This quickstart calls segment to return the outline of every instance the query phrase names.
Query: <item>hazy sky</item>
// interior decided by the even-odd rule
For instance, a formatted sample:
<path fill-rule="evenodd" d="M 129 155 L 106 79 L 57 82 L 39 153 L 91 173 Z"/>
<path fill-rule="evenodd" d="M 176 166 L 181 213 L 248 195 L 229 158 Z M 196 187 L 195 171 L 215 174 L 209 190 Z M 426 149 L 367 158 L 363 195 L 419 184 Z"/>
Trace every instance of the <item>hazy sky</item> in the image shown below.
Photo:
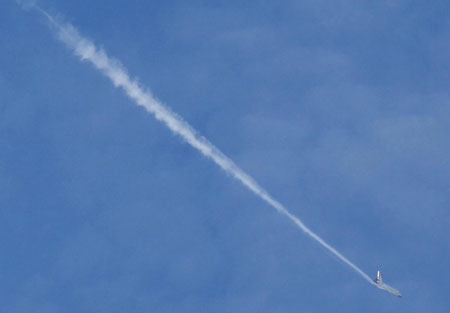
<path fill-rule="evenodd" d="M 80 61 L 57 38 L 45 19 L 34 11 L 24 11 L 12 0 L 0 3 L 0 221 L 0 312 L 55 312 L 285 312 L 366 312 L 449 312 L 450 216 L 450 4 L 445 1 L 379 1 L 371 5 L 356 1 L 235 1 L 37 1 L 42 8 L 75 26 L 83 34 L 120 61 L 134 77 L 257 180 L 267 190 L 322 237 L 373 277 L 380 268 L 386 281 L 403 292 L 400 300 L 371 286 L 287 220 L 136 105 L 89 64 Z"/>

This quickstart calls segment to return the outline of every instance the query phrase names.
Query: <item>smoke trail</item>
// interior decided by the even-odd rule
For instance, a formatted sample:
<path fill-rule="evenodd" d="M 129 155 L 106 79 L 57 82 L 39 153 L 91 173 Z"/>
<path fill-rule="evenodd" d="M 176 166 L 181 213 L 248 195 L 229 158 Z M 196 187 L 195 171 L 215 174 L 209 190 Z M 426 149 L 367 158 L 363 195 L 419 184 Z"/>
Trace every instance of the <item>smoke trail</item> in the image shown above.
<path fill-rule="evenodd" d="M 193 147 L 212 160 L 226 172 L 230 174 L 280 213 L 288 218 L 303 231 L 324 247 L 368 281 L 373 284 L 371 278 L 359 268 L 307 227 L 302 221 L 291 213 L 279 202 L 273 198 L 258 184 L 247 174 L 205 138 L 197 134 L 193 128 L 180 117 L 153 97 L 151 92 L 140 86 L 138 82 L 131 80 L 124 67 L 116 60 L 109 57 L 103 50 L 99 49 L 90 41 L 79 34 L 79 33 L 72 25 L 58 22 L 46 12 L 38 7 L 34 8 L 47 17 L 51 24 L 55 29 L 59 39 L 69 47 L 82 60 L 88 61 L 97 69 L 113 82 L 116 87 L 121 87 L 129 97 L 141 106 L 154 115 L 156 119 L 162 122 L 174 133 L 180 136 Z"/>

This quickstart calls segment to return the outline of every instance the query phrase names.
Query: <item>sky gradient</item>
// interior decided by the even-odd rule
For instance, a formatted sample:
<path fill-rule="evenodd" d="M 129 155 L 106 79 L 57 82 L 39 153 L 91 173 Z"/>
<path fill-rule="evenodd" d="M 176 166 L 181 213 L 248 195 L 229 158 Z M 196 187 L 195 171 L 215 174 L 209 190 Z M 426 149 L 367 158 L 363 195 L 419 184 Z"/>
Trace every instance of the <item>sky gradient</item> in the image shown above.
<path fill-rule="evenodd" d="M 23 10 L 12 0 L 0 5 L 1 44 L 0 99 L 0 189 L 1 273 L 0 299 L 7 312 L 330 312 L 338 306 L 347 312 L 448 312 L 450 267 L 449 194 L 450 157 L 449 52 L 450 21 L 447 2 L 382 1 L 372 6 L 355 1 L 288 1 L 277 4 L 259 0 L 246 5 L 232 1 L 164 1 L 105 1 L 62 3 L 44 0 L 38 4 L 51 13 L 73 24 L 81 33 L 118 60 L 163 103 L 174 110 L 328 242 L 371 275 L 381 268 L 385 280 L 404 294 L 401 300 L 373 288 L 258 198 L 169 131 L 142 108 L 136 106 L 88 63 L 79 61 L 55 36 L 45 19 L 33 12 Z"/>

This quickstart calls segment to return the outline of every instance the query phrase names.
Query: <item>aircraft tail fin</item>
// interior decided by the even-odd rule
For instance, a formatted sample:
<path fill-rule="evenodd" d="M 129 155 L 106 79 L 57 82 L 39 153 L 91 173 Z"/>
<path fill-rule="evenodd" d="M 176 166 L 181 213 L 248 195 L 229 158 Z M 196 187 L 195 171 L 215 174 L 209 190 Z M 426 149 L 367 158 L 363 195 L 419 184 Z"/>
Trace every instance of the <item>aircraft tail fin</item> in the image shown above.
<path fill-rule="evenodd" d="M 377 283 L 381 283 L 382 281 L 381 271 L 379 270 L 378 269 L 377 274 L 375 281 Z"/>

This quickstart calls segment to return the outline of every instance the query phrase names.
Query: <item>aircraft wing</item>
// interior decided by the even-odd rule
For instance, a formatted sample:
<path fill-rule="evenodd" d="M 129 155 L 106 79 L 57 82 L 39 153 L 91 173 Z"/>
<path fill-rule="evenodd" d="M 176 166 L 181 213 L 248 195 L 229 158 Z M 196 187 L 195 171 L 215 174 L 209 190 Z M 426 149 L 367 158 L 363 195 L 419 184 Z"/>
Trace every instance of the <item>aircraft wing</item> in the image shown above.
<path fill-rule="evenodd" d="M 376 284 L 377 287 L 390 293 L 398 297 L 402 297 L 401 293 L 397 290 L 394 288 L 390 286 L 385 283 L 379 283 L 381 284 Z"/>

